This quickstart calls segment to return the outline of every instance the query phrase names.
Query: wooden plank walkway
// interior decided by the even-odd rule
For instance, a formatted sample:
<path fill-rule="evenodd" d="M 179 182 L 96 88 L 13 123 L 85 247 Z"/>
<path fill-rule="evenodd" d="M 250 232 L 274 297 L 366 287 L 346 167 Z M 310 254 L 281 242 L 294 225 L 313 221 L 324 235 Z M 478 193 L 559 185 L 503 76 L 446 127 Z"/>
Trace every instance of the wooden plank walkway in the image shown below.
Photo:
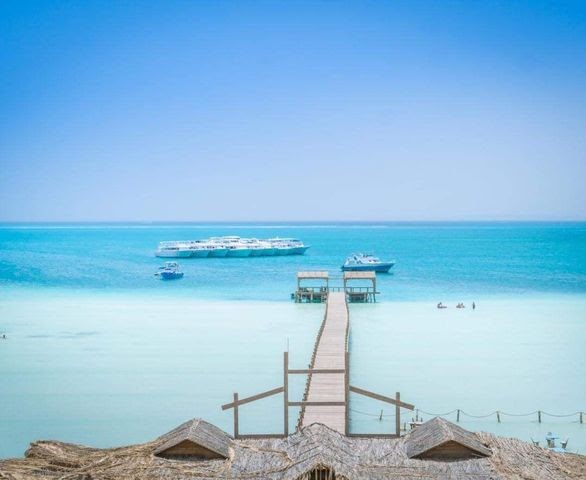
<path fill-rule="evenodd" d="M 340 369 L 345 370 L 345 357 L 347 341 L 349 319 L 345 292 L 329 292 L 327 302 L 327 309 L 322 332 L 319 338 L 312 368 L 317 369 Z M 307 402 L 345 402 L 345 373 L 323 373 L 310 375 Z M 301 427 L 315 423 L 321 423 L 343 434 L 346 430 L 346 407 L 342 405 L 310 405 L 303 407 L 301 414 Z"/>

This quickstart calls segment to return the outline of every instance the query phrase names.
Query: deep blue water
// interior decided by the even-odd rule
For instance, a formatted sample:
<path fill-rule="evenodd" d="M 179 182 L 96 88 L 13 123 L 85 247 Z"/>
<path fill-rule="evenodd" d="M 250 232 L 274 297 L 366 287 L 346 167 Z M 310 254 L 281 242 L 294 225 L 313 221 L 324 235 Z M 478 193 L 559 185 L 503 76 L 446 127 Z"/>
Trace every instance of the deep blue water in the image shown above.
<path fill-rule="evenodd" d="M 359 251 L 374 253 L 384 259 L 395 259 L 397 263 L 391 274 L 378 276 L 383 300 L 414 300 L 486 295 L 514 295 L 530 293 L 586 293 L 586 223 L 438 223 L 434 224 L 289 224 L 256 226 L 248 224 L 226 225 L 18 225 L 0 226 L 0 285 L 23 287 L 54 287 L 128 292 L 132 290 L 165 294 L 186 294 L 195 298 L 286 300 L 295 285 L 295 273 L 301 269 L 326 269 L 336 274 L 347 255 Z M 182 280 L 167 283 L 156 280 L 152 274 L 163 261 L 152 254 L 160 240 L 194 239 L 226 234 L 263 238 L 277 236 L 299 238 L 312 246 L 305 256 L 252 258 L 186 259 L 181 261 L 186 276 Z"/>

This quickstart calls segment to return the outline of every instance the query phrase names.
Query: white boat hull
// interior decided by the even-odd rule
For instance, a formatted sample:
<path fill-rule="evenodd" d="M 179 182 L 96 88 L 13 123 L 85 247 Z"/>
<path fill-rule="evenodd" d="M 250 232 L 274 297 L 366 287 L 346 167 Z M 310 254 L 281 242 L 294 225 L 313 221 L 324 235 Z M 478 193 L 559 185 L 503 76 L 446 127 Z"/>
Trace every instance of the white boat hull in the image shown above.
<path fill-rule="evenodd" d="M 191 256 L 191 252 L 187 250 L 159 250 L 155 252 L 155 256 L 162 258 L 187 258 Z"/>
<path fill-rule="evenodd" d="M 209 256 L 210 256 L 210 250 L 204 249 L 198 249 L 196 250 L 191 250 L 192 254 L 191 253 L 191 257 L 196 258 L 205 258 Z"/>
<path fill-rule="evenodd" d="M 251 254 L 251 250 L 246 248 L 242 248 L 242 249 L 237 248 L 235 249 L 228 249 L 228 257 L 249 257 Z"/>

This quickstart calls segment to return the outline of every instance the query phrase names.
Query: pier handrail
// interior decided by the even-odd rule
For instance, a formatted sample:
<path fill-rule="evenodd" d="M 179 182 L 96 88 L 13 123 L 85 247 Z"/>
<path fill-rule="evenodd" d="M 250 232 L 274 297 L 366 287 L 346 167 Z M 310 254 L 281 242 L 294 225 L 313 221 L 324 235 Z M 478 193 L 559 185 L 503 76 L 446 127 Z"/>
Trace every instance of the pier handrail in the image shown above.
<path fill-rule="evenodd" d="M 222 410 L 225 410 L 233 408 L 265 398 L 284 392 L 284 387 L 279 387 L 274 389 L 257 394 L 252 396 L 237 400 L 227 404 L 222 405 Z"/>

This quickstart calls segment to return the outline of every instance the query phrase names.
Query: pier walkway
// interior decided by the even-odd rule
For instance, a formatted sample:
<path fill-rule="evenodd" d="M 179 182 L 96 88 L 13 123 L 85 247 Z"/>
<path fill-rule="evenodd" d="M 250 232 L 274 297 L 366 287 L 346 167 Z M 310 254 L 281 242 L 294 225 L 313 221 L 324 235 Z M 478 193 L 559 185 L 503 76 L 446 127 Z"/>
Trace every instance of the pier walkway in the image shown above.
<path fill-rule="evenodd" d="M 349 323 L 348 307 L 346 300 L 346 292 L 332 292 L 328 293 L 326 312 L 323 324 L 317 339 L 315 351 L 310 369 L 321 370 L 343 370 L 338 373 L 329 373 L 309 374 L 306 402 L 324 402 L 333 404 L 307 405 L 302 408 L 300 419 L 301 427 L 315 423 L 321 423 L 345 435 L 346 430 L 346 397 L 347 393 L 346 384 L 347 376 L 346 358 Z"/>

